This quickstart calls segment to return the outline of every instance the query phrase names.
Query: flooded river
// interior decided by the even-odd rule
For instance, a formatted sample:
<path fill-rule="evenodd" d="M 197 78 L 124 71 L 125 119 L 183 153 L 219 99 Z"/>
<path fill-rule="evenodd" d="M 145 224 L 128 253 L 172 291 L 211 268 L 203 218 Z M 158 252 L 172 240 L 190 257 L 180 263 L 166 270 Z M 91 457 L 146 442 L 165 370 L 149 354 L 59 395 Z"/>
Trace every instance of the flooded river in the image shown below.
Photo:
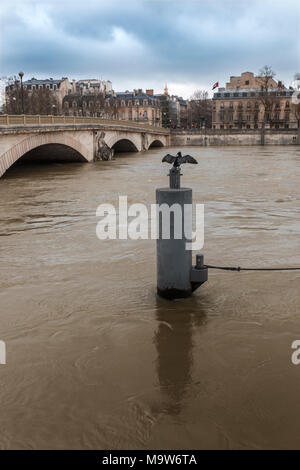
<path fill-rule="evenodd" d="M 300 448 L 300 366 L 291 364 L 292 342 L 300 338 L 300 272 L 209 272 L 209 280 L 190 299 L 172 302 L 156 297 L 155 240 L 115 240 L 99 241 L 96 236 L 96 207 L 103 202 L 118 204 L 118 195 L 128 195 L 128 201 L 149 204 L 155 201 L 155 188 L 167 185 L 167 166 L 159 163 L 166 150 L 154 149 L 143 153 L 121 154 L 115 161 L 87 164 L 75 163 L 19 166 L 12 169 L 0 180 L 0 340 L 6 341 L 7 365 L 0 365 L 0 449 L 75 449 L 115 449 Z M 183 149 L 200 160 L 197 167 L 185 165 L 183 183 L 194 188 L 194 202 L 205 203 L 205 261 L 209 264 L 255 267 L 274 266 L 300 266 L 300 150 L 296 147 L 249 147 L 203 148 L 191 147 Z M 167 149 L 173 154 L 180 149 Z"/>

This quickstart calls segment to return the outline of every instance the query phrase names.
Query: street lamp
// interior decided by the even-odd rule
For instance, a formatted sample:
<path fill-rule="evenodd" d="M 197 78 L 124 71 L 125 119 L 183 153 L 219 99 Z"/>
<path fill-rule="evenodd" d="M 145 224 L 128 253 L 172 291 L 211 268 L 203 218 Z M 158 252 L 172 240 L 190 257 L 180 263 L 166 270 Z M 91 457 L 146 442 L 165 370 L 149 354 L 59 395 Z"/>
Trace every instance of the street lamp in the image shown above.
<path fill-rule="evenodd" d="M 21 82 L 21 96 L 22 110 L 22 114 L 24 114 L 24 102 L 23 87 L 23 83 L 22 81 L 24 74 L 21 70 L 18 75 L 19 75 Z"/>
<path fill-rule="evenodd" d="M 16 97 L 14 97 L 12 98 L 13 104 L 13 113 L 16 114 Z"/>

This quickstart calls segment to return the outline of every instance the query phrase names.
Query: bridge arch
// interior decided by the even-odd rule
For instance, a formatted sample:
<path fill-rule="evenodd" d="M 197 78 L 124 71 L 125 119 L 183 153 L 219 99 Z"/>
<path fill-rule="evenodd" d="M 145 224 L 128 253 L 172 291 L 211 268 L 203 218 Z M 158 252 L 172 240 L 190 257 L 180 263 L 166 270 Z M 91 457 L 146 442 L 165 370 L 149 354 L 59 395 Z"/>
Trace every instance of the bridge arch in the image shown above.
<path fill-rule="evenodd" d="M 34 134 L 22 140 L 18 143 L 14 145 L 8 150 L 0 156 L 0 177 L 16 162 L 22 157 L 26 155 L 26 159 L 34 156 L 35 152 L 41 155 L 43 149 L 48 150 L 54 150 L 62 152 L 64 151 L 67 155 L 64 161 L 90 161 L 89 152 L 87 148 L 82 143 L 71 136 L 64 133 L 45 133 L 41 134 Z"/>
<path fill-rule="evenodd" d="M 135 135 L 127 133 L 122 134 L 118 133 L 114 133 L 106 138 L 105 139 L 106 143 L 110 148 L 114 148 L 115 152 L 137 152 L 141 150 L 141 135 Z"/>
<path fill-rule="evenodd" d="M 116 153 L 131 152 L 138 152 L 138 148 L 136 146 L 131 140 L 127 139 L 121 139 L 116 142 L 115 143 L 112 147 L 115 151 Z"/>
<path fill-rule="evenodd" d="M 164 147 L 164 144 L 161 138 L 155 137 L 151 139 L 150 138 L 150 142 L 148 148 L 148 149 L 156 147 Z"/>

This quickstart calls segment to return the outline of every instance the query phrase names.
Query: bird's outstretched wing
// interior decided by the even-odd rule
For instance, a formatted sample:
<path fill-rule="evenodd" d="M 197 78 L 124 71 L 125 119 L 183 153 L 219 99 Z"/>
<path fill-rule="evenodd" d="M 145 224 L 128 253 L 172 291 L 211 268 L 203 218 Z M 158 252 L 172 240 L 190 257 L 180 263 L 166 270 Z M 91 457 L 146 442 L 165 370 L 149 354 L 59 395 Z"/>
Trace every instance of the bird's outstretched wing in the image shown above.
<path fill-rule="evenodd" d="M 169 154 L 167 154 L 162 160 L 162 162 L 166 162 L 171 164 L 174 163 L 174 162 L 176 158 L 176 157 Z"/>
<path fill-rule="evenodd" d="M 189 155 L 181 156 L 179 160 L 180 164 L 185 163 L 198 164 L 197 160 L 193 157 Z"/>

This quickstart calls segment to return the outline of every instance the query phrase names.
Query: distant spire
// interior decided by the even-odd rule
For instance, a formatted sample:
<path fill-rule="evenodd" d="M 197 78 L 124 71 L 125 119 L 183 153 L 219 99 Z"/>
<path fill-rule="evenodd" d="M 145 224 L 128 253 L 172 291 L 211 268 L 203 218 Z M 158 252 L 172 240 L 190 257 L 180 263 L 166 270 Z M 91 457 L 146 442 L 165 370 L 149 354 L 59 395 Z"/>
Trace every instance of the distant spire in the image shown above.
<path fill-rule="evenodd" d="M 168 92 L 167 83 L 165 83 L 164 94 L 167 95 L 168 95 Z"/>

